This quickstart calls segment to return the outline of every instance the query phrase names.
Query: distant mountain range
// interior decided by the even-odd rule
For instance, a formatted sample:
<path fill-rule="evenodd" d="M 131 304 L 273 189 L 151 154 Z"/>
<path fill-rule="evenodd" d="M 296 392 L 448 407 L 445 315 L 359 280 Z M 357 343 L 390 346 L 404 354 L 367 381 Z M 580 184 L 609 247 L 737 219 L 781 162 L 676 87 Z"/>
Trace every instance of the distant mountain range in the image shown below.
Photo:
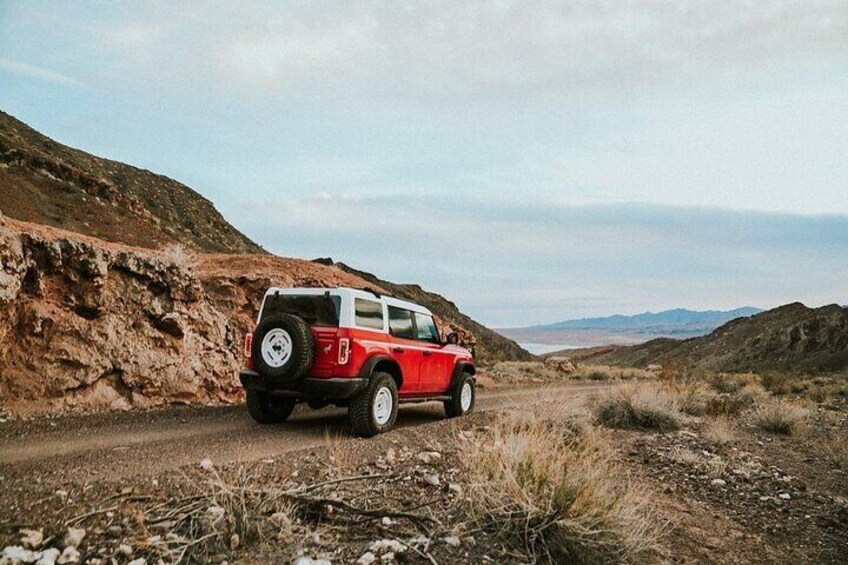
<path fill-rule="evenodd" d="M 503 328 L 496 331 L 519 342 L 558 345 L 591 346 L 606 344 L 626 345 L 640 343 L 661 337 L 666 337 L 682 339 L 704 335 L 733 319 L 751 316 L 763 311 L 752 306 L 726 311 L 696 311 L 679 308 L 655 313 L 649 312 L 630 316 L 618 315 L 603 317 L 568 320 L 550 324 L 516 328 Z"/>
<path fill-rule="evenodd" d="M 787 370 L 791 371 L 836 372 L 848 370 L 848 308 L 834 304 L 817 308 L 810 308 L 800 303 L 793 303 L 749 317 L 739 318 L 724 324 L 707 335 L 685 340 L 659 339 L 633 346 L 594 347 L 576 351 L 558 352 L 550 355 L 567 355 L 581 362 L 641 367 L 654 363 L 677 366 L 696 367 L 709 370 L 738 371 Z"/>

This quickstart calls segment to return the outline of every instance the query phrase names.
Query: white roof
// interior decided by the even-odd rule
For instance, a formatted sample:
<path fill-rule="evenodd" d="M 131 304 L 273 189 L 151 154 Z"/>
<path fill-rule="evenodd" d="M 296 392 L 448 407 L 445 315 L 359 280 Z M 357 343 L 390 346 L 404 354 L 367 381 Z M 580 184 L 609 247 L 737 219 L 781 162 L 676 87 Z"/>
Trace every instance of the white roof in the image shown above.
<path fill-rule="evenodd" d="M 345 287 L 325 288 L 303 287 L 271 287 L 266 291 L 266 295 L 273 294 L 278 292 L 283 295 L 321 295 L 328 292 L 332 295 L 345 296 L 352 298 L 358 297 L 373 300 L 380 300 L 388 305 L 406 309 L 415 312 L 432 315 L 430 310 L 422 306 L 415 303 L 398 299 L 388 296 L 379 296 L 369 291 Z"/>

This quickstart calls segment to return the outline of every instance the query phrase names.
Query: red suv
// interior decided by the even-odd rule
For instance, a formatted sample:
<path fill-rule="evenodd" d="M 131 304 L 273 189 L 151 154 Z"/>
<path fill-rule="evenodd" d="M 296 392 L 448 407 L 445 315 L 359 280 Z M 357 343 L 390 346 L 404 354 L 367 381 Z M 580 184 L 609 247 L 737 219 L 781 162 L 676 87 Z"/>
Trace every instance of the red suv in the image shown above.
<path fill-rule="evenodd" d="M 297 402 L 305 401 L 315 410 L 330 404 L 347 407 L 355 433 L 367 437 L 389 430 L 395 422 L 399 402 L 442 401 L 449 418 L 471 412 L 475 401 L 475 369 L 471 352 L 457 344 L 457 334 L 451 333 L 443 339 L 430 311 L 422 306 L 369 291 L 346 288 L 323 289 L 309 288 L 271 288 L 266 292 L 254 331 L 246 335 L 244 349 L 248 368 L 240 371 L 240 380 L 246 391 L 248 413 L 262 424 L 286 421 Z"/>

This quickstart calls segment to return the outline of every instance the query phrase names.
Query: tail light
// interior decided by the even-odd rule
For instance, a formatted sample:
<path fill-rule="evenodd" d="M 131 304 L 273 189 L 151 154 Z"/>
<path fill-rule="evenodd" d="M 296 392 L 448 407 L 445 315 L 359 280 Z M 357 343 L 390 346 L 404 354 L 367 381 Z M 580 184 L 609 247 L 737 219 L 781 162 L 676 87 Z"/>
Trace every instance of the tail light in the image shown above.
<path fill-rule="evenodd" d="M 350 359 L 350 338 L 342 338 L 339 340 L 338 357 L 338 365 L 344 365 L 348 363 Z"/>
<path fill-rule="evenodd" d="M 252 349 L 253 334 L 249 332 L 245 335 L 244 344 L 244 348 L 243 353 L 246 358 L 251 359 Z"/>

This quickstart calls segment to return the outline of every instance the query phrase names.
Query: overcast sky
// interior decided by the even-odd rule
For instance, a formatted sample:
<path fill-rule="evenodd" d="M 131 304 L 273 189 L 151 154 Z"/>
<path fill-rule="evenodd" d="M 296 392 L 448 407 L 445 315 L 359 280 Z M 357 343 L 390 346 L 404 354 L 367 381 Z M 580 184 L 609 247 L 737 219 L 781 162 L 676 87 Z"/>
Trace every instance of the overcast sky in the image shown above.
<path fill-rule="evenodd" d="M 0 2 L 0 107 L 62 143 L 172 176 L 207 196 L 232 223 L 274 253 L 307 258 L 329 256 L 397 282 L 413 282 L 446 295 L 483 322 L 497 326 L 552 322 L 567 318 L 683 307 L 697 308 L 770 307 L 798 299 L 812 305 L 848 301 L 848 1 L 662 2 L 336 2 Z"/>

